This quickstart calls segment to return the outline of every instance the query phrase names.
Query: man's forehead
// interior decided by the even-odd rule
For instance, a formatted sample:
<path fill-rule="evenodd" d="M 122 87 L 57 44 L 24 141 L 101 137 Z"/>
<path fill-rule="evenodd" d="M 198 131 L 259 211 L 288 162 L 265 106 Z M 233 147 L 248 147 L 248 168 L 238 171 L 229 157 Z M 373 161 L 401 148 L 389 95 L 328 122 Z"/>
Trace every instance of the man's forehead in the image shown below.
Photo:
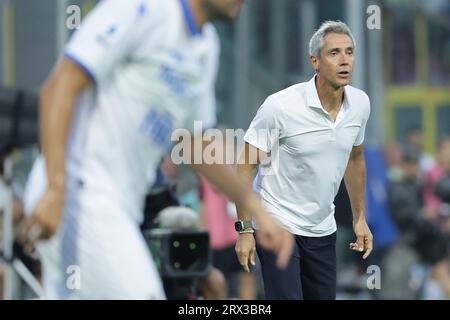
<path fill-rule="evenodd" d="M 324 38 L 324 47 L 343 48 L 353 47 L 353 43 L 351 38 L 347 34 L 329 33 Z"/>

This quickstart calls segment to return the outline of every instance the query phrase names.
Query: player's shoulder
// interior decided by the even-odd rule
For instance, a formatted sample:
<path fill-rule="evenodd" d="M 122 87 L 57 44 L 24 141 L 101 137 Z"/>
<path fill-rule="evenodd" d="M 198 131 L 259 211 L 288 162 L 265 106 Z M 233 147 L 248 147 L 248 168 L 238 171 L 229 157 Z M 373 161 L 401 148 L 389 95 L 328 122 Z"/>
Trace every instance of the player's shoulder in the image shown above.
<path fill-rule="evenodd" d="M 162 10 L 170 10 L 170 7 L 173 6 L 173 0 L 129 0 L 125 1 L 121 0 L 105 0 L 99 4 L 106 6 L 110 10 L 118 10 L 124 13 L 131 10 L 138 13 L 138 17 L 153 16 L 158 13 Z"/>
<path fill-rule="evenodd" d="M 127 0 L 126 5 L 130 7 L 135 7 L 138 13 L 138 18 L 143 18 L 148 21 L 158 21 L 159 24 L 164 23 L 169 23 L 178 19 L 177 14 L 177 0 Z M 115 1 L 123 1 L 121 0 L 112 0 Z"/>
<path fill-rule="evenodd" d="M 203 28 L 203 32 L 206 37 L 213 38 L 218 40 L 219 38 L 218 33 L 213 23 L 209 22 L 208 22 L 204 24 Z"/>
<path fill-rule="evenodd" d="M 366 119 L 369 117 L 371 108 L 370 105 L 370 101 L 369 97 L 366 92 L 353 86 L 347 85 L 345 88 L 345 93 L 348 97 L 349 102 L 350 100 L 350 105 L 353 105 L 357 108 L 351 108 L 351 110 L 359 110 L 358 113 L 362 117 Z"/>
<path fill-rule="evenodd" d="M 220 42 L 218 33 L 213 23 L 208 22 L 206 23 L 205 23 L 202 29 L 203 38 L 208 42 L 211 46 L 218 47 L 220 46 Z"/>
<path fill-rule="evenodd" d="M 304 83 L 298 83 L 290 86 L 286 88 L 272 94 L 266 99 L 266 102 L 276 105 L 280 108 L 286 108 L 294 105 L 298 105 L 299 100 L 302 96 L 307 84 L 306 82 Z"/>
<path fill-rule="evenodd" d="M 175 0 L 129 0 L 126 2 L 132 5 L 136 5 L 150 9 L 161 9 L 159 10 L 167 9 L 171 7 L 175 6 Z"/>
<path fill-rule="evenodd" d="M 358 88 L 354 87 L 348 84 L 345 88 L 345 92 L 349 95 L 349 99 L 356 103 L 360 104 L 362 103 L 368 105 L 370 105 L 370 101 L 369 97 L 366 92 Z"/>
<path fill-rule="evenodd" d="M 96 8 L 100 8 L 102 9 L 97 11 L 103 16 L 96 16 L 97 19 L 103 18 L 108 21 L 108 17 L 116 19 L 117 23 L 124 22 L 137 26 L 145 27 L 154 29 L 155 25 L 161 25 L 176 20 L 174 16 L 176 12 L 174 0 L 129 0 L 125 1 L 121 0 L 104 0 L 99 3 Z"/>
<path fill-rule="evenodd" d="M 140 14 L 139 17 L 142 23 L 141 34 L 143 36 L 144 42 L 160 45 L 168 44 L 173 45 L 177 42 L 178 36 L 182 27 L 181 10 L 179 0 L 126 0 L 132 2 L 129 4 L 135 6 Z"/>

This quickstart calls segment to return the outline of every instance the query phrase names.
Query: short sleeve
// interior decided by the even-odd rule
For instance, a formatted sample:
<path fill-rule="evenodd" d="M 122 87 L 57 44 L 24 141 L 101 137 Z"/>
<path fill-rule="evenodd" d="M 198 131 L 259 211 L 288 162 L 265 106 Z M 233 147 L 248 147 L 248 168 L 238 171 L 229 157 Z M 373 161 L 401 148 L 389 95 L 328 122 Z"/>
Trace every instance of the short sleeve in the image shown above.
<path fill-rule="evenodd" d="M 356 139 L 355 138 L 354 146 L 358 146 L 362 144 L 364 140 L 366 127 L 370 114 L 370 109 L 371 109 L 369 97 L 366 94 L 364 99 L 365 103 L 364 108 L 364 114 L 362 118 L 362 124 Z"/>
<path fill-rule="evenodd" d="M 65 57 L 75 62 L 96 82 L 100 82 L 108 76 L 113 68 L 131 54 L 139 45 L 146 30 L 156 23 L 157 15 L 155 1 L 151 0 L 103 0 L 93 10 L 83 21 L 79 29 L 73 35 L 69 42 L 66 46 L 64 52 Z"/>
<path fill-rule="evenodd" d="M 282 123 L 280 120 L 280 110 L 274 99 L 269 97 L 258 110 L 256 115 L 252 121 L 244 137 L 244 141 L 265 152 L 268 153 L 272 150 L 274 146 L 282 136 L 283 132 L 282 127 Z"/>

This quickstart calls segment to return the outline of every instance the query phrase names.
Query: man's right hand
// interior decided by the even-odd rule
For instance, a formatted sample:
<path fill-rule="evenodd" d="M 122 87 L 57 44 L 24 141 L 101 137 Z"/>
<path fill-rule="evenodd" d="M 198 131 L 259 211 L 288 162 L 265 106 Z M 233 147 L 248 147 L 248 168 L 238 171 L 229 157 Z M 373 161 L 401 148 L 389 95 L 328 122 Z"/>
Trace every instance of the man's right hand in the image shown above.
<path fill-rule="evenodd" d="M 257 224 L 258 228 L 256 232 L 256 237 L 260 245 L 265 249 L 274 252 L 277 256 L 277 266 L 281 269 L 285 268 L 289 263 L 294 247 L 294 239 L 293 235 L 279 224 L 265 209 L 262 205 L 261 200 L 256 195 L 252 193 L 247 198 L 245 209 L 246 212 L 252 212 Z M 239 250 L 247 250 L 243 253 L 249 258 L 251 257 L 250 253 L 252 252 L 248 239 L 245 246 L 240 246 Z M 239 258 L 239 252 L 238 254 L 239 261 L 242 263 L 241 258 Z"/>
<path fill-rule="evenodd" d="M 245 272 L 250 272 L 249 263 L 255 266 L 255 254 L 256 250 L 255 245 L 255 239 L 253 234 L 240 234 L 236 244 L 235 249 L 239 262 L 243 268 Z"/>
<path fill-rule="evenodd" d="M 26 219 L 20 234 L 20 239 L 24 246 L 26 251 L 31 252 L 33 249 L 37 241 L 51 238 L 57 231 L 61 221 L 64 202 L 64 193 L 63 189 L 49 188 L 44 194 L 37 204 L 31 216 Z"/>

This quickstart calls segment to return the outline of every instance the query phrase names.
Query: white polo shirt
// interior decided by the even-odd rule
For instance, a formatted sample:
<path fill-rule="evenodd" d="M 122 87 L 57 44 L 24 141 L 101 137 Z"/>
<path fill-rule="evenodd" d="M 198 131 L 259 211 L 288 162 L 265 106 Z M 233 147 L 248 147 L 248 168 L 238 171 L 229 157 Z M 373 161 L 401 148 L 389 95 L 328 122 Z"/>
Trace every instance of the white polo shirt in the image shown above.
<path fill-rule="evenodd" d="M 349 85 L 344 88 L 344 101 L 335 122 L 321 104 L 315 85 L 315 76 L 309 82 L 297 84 L 274 94 L 268 97 L 256 114 L 244 138 L 245 141 L 261 150 L 271 154 L 271 162 L 268 166 L 269 173 L 265 174 L 261 165 L 254 182 L 254 188 L 259 192 L 266 207 L 283 226 L 296 235 L 316 237 L 329 235 L 336 231 L 333 202 L 346 169 L 352 147 L 362 144 L 366 125 L 370 112 L 370 102 L 368 96 L 363 91 Z"/>

